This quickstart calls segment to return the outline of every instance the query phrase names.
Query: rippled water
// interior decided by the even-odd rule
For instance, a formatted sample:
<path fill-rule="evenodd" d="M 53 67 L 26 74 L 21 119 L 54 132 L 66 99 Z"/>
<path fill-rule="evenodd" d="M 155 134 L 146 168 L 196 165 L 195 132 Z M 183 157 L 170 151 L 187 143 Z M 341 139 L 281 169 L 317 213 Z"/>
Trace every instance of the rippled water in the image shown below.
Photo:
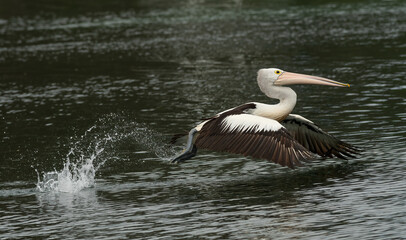
<path fill-rule="evenodd" d="M 406 181 L 404 175 L 406 168 L 406 78 L 406 3 L 402 1 L 272 1 L 202 1 L 142 1 L 113 3 L 108 1 L 71 1 L 57 5 L 51 1 L 0 1 L 0 221 L 0 238 L 128 239 L 188 239 L 398 239 L 406 236 Z M 348 161 L 335 159 L 315 162 L 293 171 L 264 161 L 229 154 L 200 151 L 196 158 L 180 165 L 169 164 L 167 160 L 181 150 L 181 146 L 171 146 L 167 144 L 172 134 L 187 131 L 202 119 L 228 108 L 250 101 L 273 102 L 262 95 L 256 84 L 256 71 L 263 67 L 277 67 L 290 71 L 322 76 L 352 84 L 348 90 L 319 86 L 294 86 L 299 100 L 294 112 L 312 120 L 334 135 L 365 149 L 363 155 Z"/>

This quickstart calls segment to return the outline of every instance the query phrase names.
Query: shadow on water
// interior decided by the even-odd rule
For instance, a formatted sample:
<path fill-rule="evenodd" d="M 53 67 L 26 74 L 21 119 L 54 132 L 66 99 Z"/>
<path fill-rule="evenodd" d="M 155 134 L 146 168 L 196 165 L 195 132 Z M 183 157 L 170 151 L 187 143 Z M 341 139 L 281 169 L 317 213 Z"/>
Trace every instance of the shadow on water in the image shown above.
<path fill-rule="evenodd" d="M 192 202 L 211 202 L 231 204 L 245 204 L 249 205 L 277 203 L 294 201 L 296 193 L 306 189 L 333 184 L 339 179 L 345 179 L 353 173 L 364 169 L 367 165 L 361 160 L 353 160 L 347 161 L 337 160 L 337 162 L 314 162 L 305 167 L 293 170 L 281 167 L 265 161 L 246 158 L 231 159 L 228 154 L 215 154 L 213 155 L 202 155 L 183 164 L 171 164 L 164 159 L 146 162 L 138 164 L 136 172 L 129 172 L 116 175 L 104 176 L 104 181 L 99 182 L 97 188 L 98 195 L 103 196 L 103 200 L 128 201 L 134 204 L 143 202 L 151 204 L 156 203 L 162 204 L 169 203 L 186 204 Z M 245 169 L 247 164 L 251 166 L 251 170 L 247 172 Z"/>
<path fill-rule="evenodd" d="M 294 199 L 296 192 L 319 186 L 327 186 L 334 183 L 338 179 L 344 179 L 353 173 L 366 167 L 363 162 L 343 162 L 334 164 L 320 164 L 320 166 L 311 166 L 297 170 L 283 169 L 278 168 L 266 175 L 262 175 L 231 178 L 225 181 L 217 182 L 199 183 L 197 187 L 193 182 L 186 184 L 177 191 L 178 201 L 184 203 L 190 201 L 203 200 L 208 200 L 231 201 L 237 204 L 266 204 L 274 202 L 285 202 Z"/>

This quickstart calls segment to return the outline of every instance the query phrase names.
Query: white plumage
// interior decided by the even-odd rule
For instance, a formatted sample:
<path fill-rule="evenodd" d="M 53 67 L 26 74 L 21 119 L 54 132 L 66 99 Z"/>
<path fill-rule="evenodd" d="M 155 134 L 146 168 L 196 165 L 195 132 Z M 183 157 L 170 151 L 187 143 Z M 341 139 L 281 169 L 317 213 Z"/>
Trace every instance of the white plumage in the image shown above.
<path fill-rule="evenodd" d="M 242 132 L 250 132 L 273 131 L 277 131 L 283 127 L 280 123 L 272 119 L 267 118 L 259 116 L 248 114 L 241 114 L 237 115 L 232 115 L 228 116 L 221 121 L 222 127 L 222 131 L 235 132 L 233 131 Z"/>

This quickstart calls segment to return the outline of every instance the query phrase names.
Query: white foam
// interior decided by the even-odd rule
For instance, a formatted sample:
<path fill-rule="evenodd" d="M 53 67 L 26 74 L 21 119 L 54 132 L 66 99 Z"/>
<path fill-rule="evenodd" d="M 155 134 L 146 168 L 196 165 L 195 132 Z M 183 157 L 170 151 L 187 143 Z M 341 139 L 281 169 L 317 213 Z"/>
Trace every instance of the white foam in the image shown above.
<path fill-rule="evenodd" d="M 83 135 L 77 138 L 72 138 L 70 150 L 63 161 L 63 166 L 62 170 L 47 171 L 42 173 L 37 172 L 38 177 L 37 190 L 44 192 L 54 191 L 57 192 L 77 192 L 83 189 L 95 186 L 95 179 L 96 173 L 103 164 L 108 160 L 118 160 L 116 149 L 122 144 L 133 144 L 139 147 L 140 150 L 146 153 L 152 153 L 164 160 L 168 156 L 173 156 L 175 150 L 166 146 L 163 142 L 164 137 L 148 128 L 145 124 L 141 124 L 120 115 L 111 114 L 99 119 L 94 126 L 90 127 Z"/>
<path fill-rule="evenodd" d="M 55 191 L 60 192 L 71 192 L 69 193 L 77 192 L 85 188 L 93 187 L 95 183 L 95 174 L 99 167 L 104 164 L 104 160 L 96 166 L 94 162 L 99 155 L 103 152 L 104 148 L 96 148 L 93 154 L 89 156 L 81 155 L 81 160 L 76 163 L 72 163 L 70 159 L 70 155 L 73 154 L 73 149 L 68 153 L 66 162 L 64 164 L 64 168 L 60 171 L 54 171 L 43 173 L 42 181 L 38 173 L 38 178 L 37 189 L 41 192 Z"/>

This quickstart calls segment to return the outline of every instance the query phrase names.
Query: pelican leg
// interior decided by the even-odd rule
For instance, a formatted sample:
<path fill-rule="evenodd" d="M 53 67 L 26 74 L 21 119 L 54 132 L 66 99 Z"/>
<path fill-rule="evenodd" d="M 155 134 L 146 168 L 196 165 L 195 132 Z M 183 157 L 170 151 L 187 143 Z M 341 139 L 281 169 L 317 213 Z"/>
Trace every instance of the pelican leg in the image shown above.
<path fill-rule="evenodd" d="M 195 156 L 197 152 L 197 148 L 196 147 L 193 143 L 194 137 L 197 132 L 198 132 L 195 127 L 189 132 L 188 137 L 187 144 L 185 149 L 182 153 L 175 157 L 171 160 L 171 163 L 179 163 L 187 160 Z"/>

